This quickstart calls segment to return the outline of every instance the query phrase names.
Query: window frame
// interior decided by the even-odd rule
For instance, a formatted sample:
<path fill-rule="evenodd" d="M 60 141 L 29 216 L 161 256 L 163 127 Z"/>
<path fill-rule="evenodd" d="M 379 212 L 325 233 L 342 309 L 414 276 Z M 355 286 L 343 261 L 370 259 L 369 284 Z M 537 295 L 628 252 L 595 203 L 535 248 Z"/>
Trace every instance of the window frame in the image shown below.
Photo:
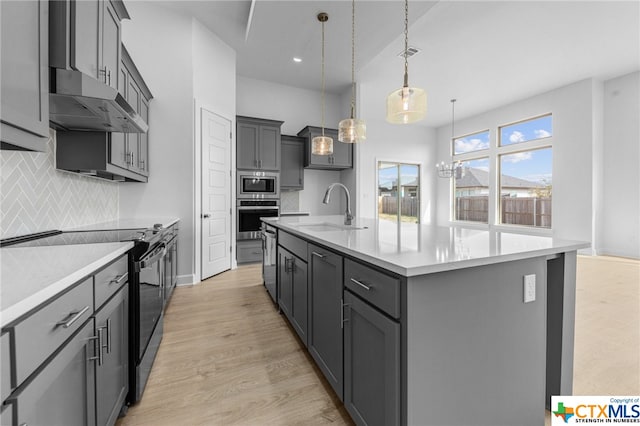
<path fill-rule="evenodd" d="M 551 234 L 554 228 L 553 210 L 552 206 L 552 224 L 550 228 L 501 223 L 501 184 L 500 179 L 501 167 L 500 163 L 502 156 L 521 152 L 525 152 L 548 148 L 552 148 L 552 178 L 553 176 L 553 147 L 554 133 L 550 136 L 533 140 L 505 145 L 501 145 L 501 129 L 512 125 L 529 121 L 546 116 L 551 116 L 553 126 L 554 113 L 550 111 L 545 113 L 534 115 L 521 119 L 498 125 L 489 129 L 489 148 L 455 155 L 455 140 L 465 136 L 454 135 L 450 140 L 449 147 L 452 163 L 464 162 L 489 158 L 489 182 L 488 223 L 482 222 L 456 220 L 455 177 L 450 179 L 450 197 L 449 222 L 454 225 L 461 225 L 481 228 L 500 229 L 511 231 L 516 230 L 531 233 L 547 235 Z M 480 130 L 464 134 L 471 135 L 483 132 L 487 130 Z"/>
<path fill-rule="evenodd" d="M 418 173 L 417 178 L 418 182 L 416 194 L 417 202 L 417 224 L 423 223 L 421 218 L 422 212 L 423 186 L 422 188 L 423 180 L 423 172 L 424 168 L 422 162 L 412 162 L 401 160 L 392 160 L 375 158 L 375 195 L 374 199 L 375 203 L 375 216 L 376 220 L 380 220 L 378 206 L 379 190 L 379 179 L 380 163 L 396 164 L 395 165 L 399 172 L 399 166 L 405 165 L 412 166 L 416 166 L 418 169 Z M 400 198 L 398 195 L 398 208 L 400 213 L 398 216 L 398 223 L 401 223 L 401 205 Z"/>

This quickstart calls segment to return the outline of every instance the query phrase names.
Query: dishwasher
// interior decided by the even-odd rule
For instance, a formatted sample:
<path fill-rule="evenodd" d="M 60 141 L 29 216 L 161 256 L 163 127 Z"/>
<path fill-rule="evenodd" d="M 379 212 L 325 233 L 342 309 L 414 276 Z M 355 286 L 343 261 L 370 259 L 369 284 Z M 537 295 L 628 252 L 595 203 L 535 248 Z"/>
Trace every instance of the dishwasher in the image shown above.
<path fill-rule="evenodd" d="M 277 301 L 277 276 L 276 272 L 277 268 L 277 234 L 275 228 L 263 222 L 262 225 L 262 238 L 263 260 L 262 268 L 264 284 L 268 292 L 274 303 Z"/>

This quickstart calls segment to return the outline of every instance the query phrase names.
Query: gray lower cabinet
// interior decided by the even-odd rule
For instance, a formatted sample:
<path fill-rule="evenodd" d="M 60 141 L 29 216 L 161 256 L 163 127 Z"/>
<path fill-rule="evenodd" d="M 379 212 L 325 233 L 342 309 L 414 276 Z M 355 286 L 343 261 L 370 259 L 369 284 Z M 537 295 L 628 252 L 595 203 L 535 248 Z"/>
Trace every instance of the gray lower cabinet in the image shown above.
<path fill-rule="evenodd" d="M 127 254 L 86 278 L 39 308 L 5 327 L 0 341 L 2 353 L 2 392 L 4 405 L 1 424 L 53 425 L 78 426 L 89 425 L 114 426 L 123 405 L 129 388 L 128 362 L 129 332 L 129 295 L 127 279 Z M 7 382 L 11 376 L 11 387 Z"/>
<path fill-rule="evenodd" d="M 96 332 L 98 333 L 100 349 L 96 372 L 96 413 L 97 425 L 114 425 L 124 403 L 128 390 L 128 314 L 129 310 L 128 285 L 124 285 L 95 315 Z"/>
<path fill-rule="evenodd" d="M 357 425 L 399 425 L 401 409 L 400 390 L 400 324 L 387 317 L 347 290 L 344 292 L 345 312 L 344 339 L 344 405 Z"/>
<path fill-rule="evenodd" d="M 300 137 L 286 135 L 282 135 L 281 140 L 281 161 L 280 190 L 287 191 L 300 190 L 304 189 L 304 153 L 305 139 Z"/>
<path fill-rule="evenodd" d="M 261 262 L 263 254 L 262 247 L 262 240 L 238 240 L 236 247 L 236 258 L 238 264 L 244 263 Z"/>
<path fill-rule="evenodd" d="M 343 311 L 342 291 L 343 285 L 343 260 L 342 256 L 317 246 L 308 244 L 309 279 L 308 350 L 340 399 L 343 400 L 343 323 L 342 319 Z"/>
<path fill-rule="evenodd" d="M 96 424 L 95 409 L 96 400 L 95 373 L 97 361 L 98 344 L 94 329 L 94 321 L 90 318 L 74 337 L 70 339 L 45 367 L 10 397 L 15 411 L 15 417 L 14 424 L 37 425 L 53 425 L 80 426 Z"/>
<path fill-rule="evenodd" d="M 314 137 L 322 135 L 322 127 L 307 126 L 296 135 L 305 138 L 305 160 L 304 164 L 305 168 L 331 170 L 341 170 L 353 167 L 353 149 L 352 144 L 343 143 L 338 141 L 338 130 L 324 128 L 324 134 L 333 138 L 333 154 L 329 155 L 316 155 L 311 152 L 311 142 Z"/>
<path fill-rule="evenodd" d="M 38 1 L 0 1 L 0 39 L 1 43 L 0 78 L 1 105 L 0 110 L 0 136 L 2 149 L 9 149 L 39 151 L 46 151 L 46 144 L 49 134 L 49 51 L 48 16 L 49 2 L 45 0 Z"/>
<path fill-rule="evenodd" d="M 280 307 L 288 319 L 302 341 L 307 347 L 308 341 L 308 297 L 307 274 L 307 262 L 297 257 L 282 247 L 278 247 L 278 265 L 280 273 L 278 277 L 279 298 L 278 303 Z"/>

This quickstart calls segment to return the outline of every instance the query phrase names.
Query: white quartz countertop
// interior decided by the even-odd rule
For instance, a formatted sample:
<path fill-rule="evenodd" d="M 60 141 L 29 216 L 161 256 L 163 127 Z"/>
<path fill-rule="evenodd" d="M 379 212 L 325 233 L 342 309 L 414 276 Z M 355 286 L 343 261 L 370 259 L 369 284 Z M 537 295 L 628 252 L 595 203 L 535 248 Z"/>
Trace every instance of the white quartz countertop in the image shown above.
<path fill-rule="evenodd" d="M 107 243 L 33 247 L 8 247 L 0 249 L 0 326 L 4 326 L 18 318 L 39 305 L 123 254 L 133 247 L 133 242 Z"/>
<path fill-rule="evenodd" d="M 133 229 L 152 228 L 156 224 L 161 224 L 165 228 L 173 225 L 179 221 L 179 218 L 171 217 L 139 217 L 135 218 L 123 218 L 113 221 L 105 222 L 65 229 L 61 231 L 97 231 L 104 230 L 127 229 Z"/>
<path fill-rule="evenodd" d="M 586 242 L 560 240 L 552 237 L 531 235 L 513 232 L 474 229 L 461 226 L 440 226 L 405 223 L 397 224 L 390 221 L 356 218 L 350 227 L 343 225 L 344 216 L 299 216 L 261 219 L 278 228 L 311 241 L 407 277 L 527 258 L 577 250 L 591 246 Z"/>

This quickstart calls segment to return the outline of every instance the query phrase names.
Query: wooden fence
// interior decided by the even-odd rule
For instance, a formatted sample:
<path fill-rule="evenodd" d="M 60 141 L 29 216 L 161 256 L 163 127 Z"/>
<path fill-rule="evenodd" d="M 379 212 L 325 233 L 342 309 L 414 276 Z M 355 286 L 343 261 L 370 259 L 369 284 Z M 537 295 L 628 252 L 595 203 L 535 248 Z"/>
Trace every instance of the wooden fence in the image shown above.
<path fill-rule="evenodd" d="M 507 197 L 501 197 L 501 215 L 503 224 L 511 224 L 550 228 L 552 216 L 552 201 L 550 197 L 546 198 L 532 197 L 519 197 L 515 198 Z M 488 223 L 488 196 L 467 196 L 467 197 L 456 197 L 456 220 L 481 222 Z"/>
<path fill-rule="evenodd" d="M 416 217 L 418 216 L 419 202 L 417 197 L 401 197 L 400 204 L 401 202 L 401 216 L 409 216 Z M 397 215 L 397 197 L 393 196 L 384 196 L 379 198 L 379 213 Z"/>

